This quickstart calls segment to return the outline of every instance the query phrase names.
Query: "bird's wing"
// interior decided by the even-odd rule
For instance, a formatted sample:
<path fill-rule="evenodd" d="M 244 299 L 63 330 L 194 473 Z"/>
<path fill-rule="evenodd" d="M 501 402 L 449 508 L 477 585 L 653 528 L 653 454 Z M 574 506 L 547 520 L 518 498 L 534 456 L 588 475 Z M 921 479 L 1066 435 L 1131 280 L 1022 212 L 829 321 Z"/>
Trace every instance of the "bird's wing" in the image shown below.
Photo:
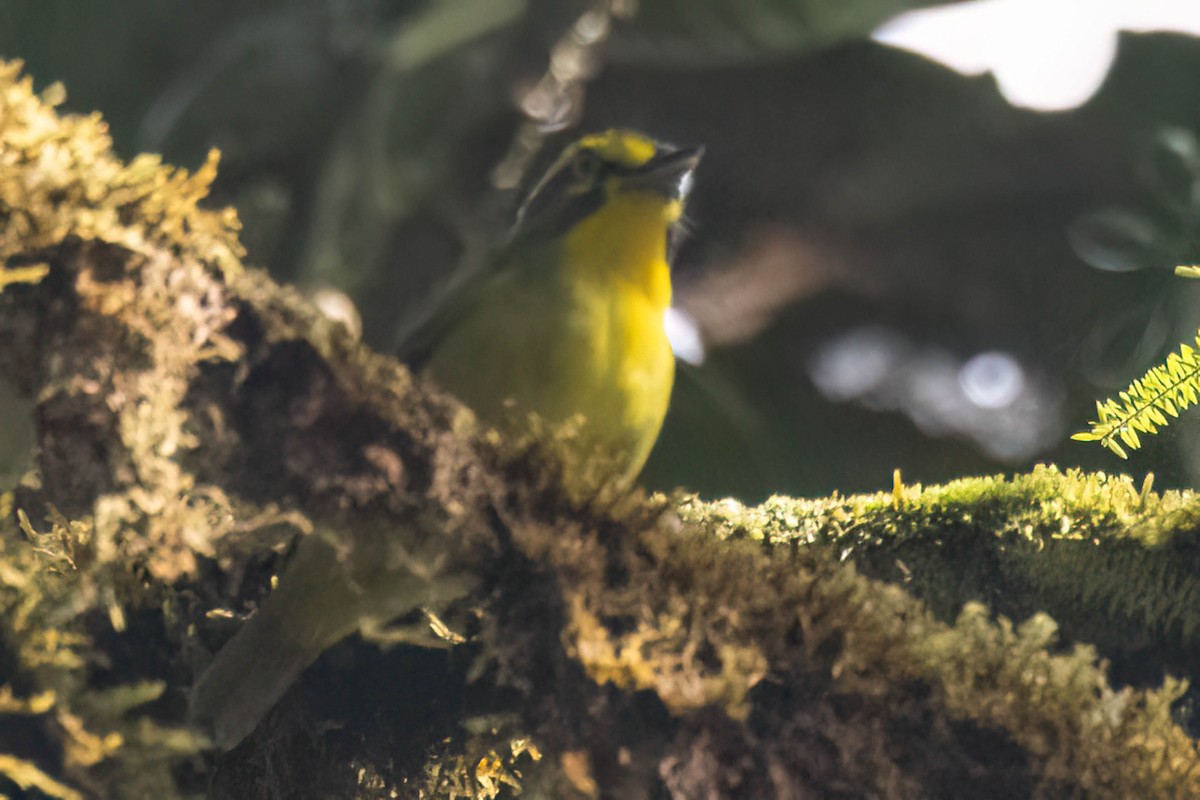
<path fill-rule="evenodd" d="M 554 269 L 553 248 L 532 247 L 528 244 L 510 241 L 473 267 L 464 268 L 442 292 L 440 298 L 426 315 L 421 317 L 402 334 L 396 353 L 400 360 L 416 372 L 422 369 L 449 331 L 457 327 L 504 284 L 528 274 L 532 270 Z"/>
<path fill-rule="evenodd" d="M 399 359 L 415 371 L 419 371 L 448 332 L 460 324 L 489 293 L 498 276 L 509 269 L 504 265 L 505 259 L 494 256 L 481 264 L 462 269 L 441 292 L 438 298 L 424 315 L 420 317 L 403 332 L 396 353 Z"/>

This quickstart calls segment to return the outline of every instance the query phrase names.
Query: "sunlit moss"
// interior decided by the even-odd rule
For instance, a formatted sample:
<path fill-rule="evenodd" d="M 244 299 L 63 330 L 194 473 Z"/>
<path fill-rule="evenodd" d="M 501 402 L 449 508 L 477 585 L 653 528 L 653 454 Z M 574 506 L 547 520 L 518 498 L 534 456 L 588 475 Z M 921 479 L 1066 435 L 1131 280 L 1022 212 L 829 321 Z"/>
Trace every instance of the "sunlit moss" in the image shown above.
<path fill-rule="evenodd" d="M 945 619 L 953 618 L 967 601 L 980 600 L 1007 614 L 1022 617 L 1039 610 L 1049 612 L 1074 635 L 1099 641 L 1126 632 L 1142 641 L 1148 636 L 1183 652 L 1195 646 L 1200 616 L 1189 599 L 1200 587 L 1196 561 L 1189 543 L 1200 524 L 1200 497 L 1191 492 L 1152 492 L 1152 477 L 1136 484 L 1132 478 L 1042 466 L 1025 475 L 965 479 L 934 487 L 904 486 L 899 501 L 894 493 L 806 500 L 778 497 L 750 509 L 730 500 L 706 505 L 689 499 L 680 507 L 686 519 L 708 525 L 721 537 L 758 537 L 773 547 L 804 545 L 828 547 L 857 564 L 867 574 L 905 585 Z"/>
<path fill-rule="evenodd" d="M 1043 469 L 1012 479 L 961 480 L 942 487 L 907 487 L 899 499 L 893 494 L 805 501 L 778 497 L 754 509 L 730 502 L 684 501 L 680 511 L 695 532 L 748 541 L 722 551 L 694 537 L 673 538 L 664 559 L 629 577 L 625 603 L 592 611 L 597 618 L 638 611 L 644 622 L 603 649 L 577 649 L 593 675 L 631 686 L 653 686 L 670 708 L 671 687 L 721 681 L 721 658 L 689 661 L 678 654 L 756 646 L 763 658 L 728 677 L 726 691 L 736 695 L 789 664 L 834 676 L 833 692 L 870 696 L 916 685 L 930 686 L 938 713 L 1006 731 L 1030 756 L 1036 783 L 1046 789 L 1065 781 L 1097 796 L 1180 796 L 1200 791 L 1194 742 L 1174 723 L 1169 710 L 1186 685 L 1168 680 L 1160 691 L 1112 690 L 1093 650 L 1085 645 L 1060 656 L 1056 623 L 1038 613 L 1016 628 L 978 603 L 965 603 L 952 625 L 936 619 L 907 592 L 857 575 L 851 566 L 837 564 L 914 538 L 922 546 L 938 550 L 949 535 L 1021 542 L 1022 556 L 1035 563 L 1056 538 L 1105 537 L 1096 550 L 1133 541 L 1143 556 L 1156 552 L 1144 543 L 1186 531 L 1195 506 L 1191 495 L 1143 493 L 1127 479 Z M 1094 590 L 1117 599 L 1129 588 L 1116 571 L 1094 576 Z M 790 631 L 798 626 L 804 643 L 797 652 L 766 633 Z M 681 640 L 659 652 L 647 643 L 678 629 Z M 715 703 L 722 693 L 709 688 L 692 708 Z M 770 542 L 775 554 L 764 563 L 753 542 Z M 1059 576 L 1062 591 L 1076 592 L 1076 573 Z M 659 536 L 647 534 L 641 546 L 652 553 Z M 1132 573 L 1146 565 L 1131 558 L 1123 566 Z M 979 587 L 985 597 L 1003 589 L 996 585 Z M 595 639 L 586 628 L 574 632 Z"/>

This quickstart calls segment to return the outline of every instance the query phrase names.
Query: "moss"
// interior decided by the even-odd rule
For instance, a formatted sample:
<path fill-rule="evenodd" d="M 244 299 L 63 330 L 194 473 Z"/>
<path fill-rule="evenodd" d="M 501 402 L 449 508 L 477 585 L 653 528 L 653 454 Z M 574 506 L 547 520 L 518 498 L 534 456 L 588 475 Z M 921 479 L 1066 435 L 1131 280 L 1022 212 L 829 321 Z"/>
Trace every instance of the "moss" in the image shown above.
<path fill-rule="evenodd" d="M 570 609 L 569 649 L 593 677 L 633 689 L 651 688 L 673 714 L 684 719 L 724 708 L 722 736 L 755 737 L 753 767 L 737 772 L 706 772 L 702 782 L 752 784 L 760 774 L 786 775 L 798 785 L 813 779 L 812 751 L 840 752 L 836 768 L 808 788 L 820 792 L 845 779 L 863 791 L 898 796 L 937 796 L 947 774 L 964 781 L 976 755 L 946 729 L 968 721 L 983 731 L 1002 732 L 1028 762 L 1018 770 L 1039 797 L 1080 790 L 1091 796 L 1185 796 L 1198 791 L 1194 743 L 1172 720 L 1169 708 L 1184 688 L 1176 681 L 1150 693 L 1111 689 L 1092 649 L 1084 646 L 1059 655 L 1056 625 L 1045 615 L 1034 616 L 1017 629 L 977 604 L 968 604 L 953 625 L 939 621 L 907 592 L 857 575 L 852 567 L 835 561 L 816 528 L 806 548 L 764 556 L 756 539 L 774 539 L 820 518 L 796 508 L 804 503 L 777 499 L 759 508 L 736 511 L 730 503 L 684 503 L 685 530 L 629 524 L 640 532 L 619 561 L 628 571 L 615 586 L 602 549 L 557 566 L 565 574 L 564 594 L 588 612 Z M 928 489 L 929 497 L 896 507 L 891 497 L 841 499 L 856 510 L 881 503 L 892 518 L 891 535 L 928 528 L 931 514 L 993 516 L 992 527 L 1003 531 L 1002 482 L 988 480 Z M 1071 493 L 1046 493 L 1047 487 L 1086 480 L 1045 471 L 1014 480 L 1026 501 L 1039 499 L 1052 508 Z M 1091 512 L 1115 521 L 1124 499 L 1124 482 L 1113 481 L 1116 491 L 1098 491 L 1085 502 Z M 926 749 L 924 770 L 907 771 L 900 743 L 910 739 Z M 1006 796 L 1007 787 L 990 771 L 991 787 L 980 783 L 969 796 Z M 741 529 L 749 540 L 714 547 L 710 534 Z M 799 719 L 815 716 L 839 723 L 797 731 Z M 937 496 L 954 498 L 954 511 L 933 501 Z M 683 760 L 683 755 L 658 755 L 660 763 Z M 559 546 L 577 553 L 578 543 L 569 539 Z M 1011 523 L 1030 534 L 1019 513 Z M 1170 498 L 1155 508 L 1179 510 Z M 762 795 L 779 787 L 760 785 Z"/>
<path fill-rule="evenodd" d="M 171 767 L 181 759 L 201 752 L 203 740 L 182 725 L 164 723 L 134 712 L 161 697 L 166 685 L 161 682 L 128 683 L 105 688 L 96 683 L 96 659 L 104 656 L 95 646 L 92 632 L 102 618 L 108 626 L 120 625 L 124 614 L 108 573 L 112 567 L 95 552 L 96 539 L 90 525 L 58 518 L 46 531 L 38 532 L 23 513 L 12 513 L 12 493 L 3 496 L 6 524 L 0 526 L 0 640 L 7 662 L 1 670 L 0 713 L 7 721 L 0 728 L 0 771 L 20 787 L 35 788 L 51 797 L 78 798 L 107 785 L 116 797 L 171 796 L 176 792 Z M 58 756 L 53 780 L 41 773 L 48 765 L 20 757 L 39 741 Z"/>
<path fill-rule="evenodd" d="M 1164 670 L 1193 679 L 1199 617 L 1190 598 L 1199 590 L 1195 532 L 1200 525 L 1200 498 L 1192 492 L 1152 492 L 1152 476 L 1137 484 L 1129 477 L 1040 466 L 1027 475 L 962 479 L 939 487 L 904 486 L 896 493 L 803 500 L 778 497 L 751 509 L 730 501 L 710 505 L 688 498 L 680 506 L 685 519 L 712 527 L 721 537 L 757 537 L 773 548 L 804 545 L 833 548 L 868 575 L 904 586 L 945 620 L 952 620 L 968 601 L 983 602 L 995 611 L 1020 620 L 1040 611 L 1050 613 L 1069 638 L 1095 643 L 1107 657 L 1123 661 L 1135 657 L 1150 681 L 1159 681 Z"/>

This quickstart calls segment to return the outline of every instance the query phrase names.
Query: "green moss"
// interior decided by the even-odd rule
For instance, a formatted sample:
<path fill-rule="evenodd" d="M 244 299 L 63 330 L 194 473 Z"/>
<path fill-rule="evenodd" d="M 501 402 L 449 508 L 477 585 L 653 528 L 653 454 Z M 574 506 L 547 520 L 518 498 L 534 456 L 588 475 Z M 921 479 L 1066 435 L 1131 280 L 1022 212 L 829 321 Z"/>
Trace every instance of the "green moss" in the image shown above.
<path fill-rule="evenodd" d="M 867 575 L 903 585 L 923 600 L 943 619 L 953 619 L 967 601 L 980 601 L 1013 618 L 1024 618 L 1038 611 L 1048 611 L 1072 636 L 1099 643 L 1115 653 L 1140 649 L 1152 640 L 1178 654 L 1194 649 L 1200 615 L 1188 598 L 1200 589 L 1192 539 L 1200 522 L 1200 498 L 1190 492 L 1153 493 L 1149 476 L 1139 487 L 1131 478 L 1041 466 L 1025 476 L 968 478 L 937 487 L 905 486 L 895 493 L 803 500 L 778 497 L 751 509 L 730 501 L 707 505 L 689 498 L 680 505 L 684 518 L 709 526 L 722 537 L 752 536 L 774 547 L 803 545 L 829 548 L 856 563 Z"/>
<path fill-rule="evenodd" d="M 1169 709 L 1186 688 L 1174 680 L 1155 691 L 1113 690 L 1091 647 L 1083 646 L 1061 655 L 1055 622 L 1038 613 L 1016 629 L 978 603 L 967 604 L 952 625 L 937 620 L 909 592 L 855 574 L 847 541 L 852 536 L 864 549 L 915 537 L 932 540 L 970 518 L 977 538 L 1037 537 L 1039 518 L 1061 537 L 1070 518 L 1076 530 L 1143 531 L 1158 514 L 1178 522 L 1188 497 L 1138 497 L 1127 480 L 1041 470 L 1010 482 L 987 478 L 889 495 L 804 501 L 776 498 L 758 508 L 742 509 L 731 503 L 684 502 L 681 511 L 692 533 L 643 533 L 641 551 L 662 553 L 629 578 L 630 589 L 615 609 L 611 591 L 590 612 L 594 620 L 629 614 L 639 620 L 632 631 L 615 637 L 610 626 L 598 647 L 594 627 L 575 626 L 575 653 L 595 677 L 633 688 L 652 687 L 677 715 L 719 706 L 734 718 L 770 716 L 773 710 L 756 706 L 755 692 L 765 682 L 819 680 L 826 689 L 805 705 L 803 714 L 815 714 L 852 696 L 859 705 L 887 697 L 887 702 L 869 712 L 900 731 L 915 723 L 892 710 L 907 708 L 915 699 L 949 725 L 968 720 L 985 730 L 1004 731 L 1029 759 L 1029 779 L 1038 796 L 1081 790 L 1088 796 L 1188 796 L 1200 790 L 1194 743 L 1173 721 Z M 841 752 L 853 752 L 870 729 L 865 721 L 822 733 Z M 886 769 L 879 764 L 858 774 L 856 786 L 870 786 Z M 571 597 L 601 592 L 575 577 L 567 590 Z M 805 756 L 780 744 L 778 757 L 788 769 Z M 714 548 L 703 534 L 752 540 Z M 943 768 L 954 769 L 960 743 L 945 746 Z M 775 553 L 764 560 L 754 540 L 775 542 Z M 792 554 L 777 545 L 799 537 L 806 545 Z M 623 669 L 612 670 L 612 653 L 624 655 Z M 769 724 L 783 731 L 789 720 L 772 719 Z M 930 736 L 916 724 L 910 735 Z M 1144 531 L 1128 534 L 1143 542 Z"/>

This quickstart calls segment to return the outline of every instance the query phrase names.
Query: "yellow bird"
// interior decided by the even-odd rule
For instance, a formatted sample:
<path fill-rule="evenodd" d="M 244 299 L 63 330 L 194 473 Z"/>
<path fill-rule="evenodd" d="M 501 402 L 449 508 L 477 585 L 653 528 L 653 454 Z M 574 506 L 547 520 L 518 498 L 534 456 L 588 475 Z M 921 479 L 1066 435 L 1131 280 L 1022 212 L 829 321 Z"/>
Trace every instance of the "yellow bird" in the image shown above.
<path fill-rule="evenodd" d="M 401 350 L 402 360 L 426 372 L 489 423 L 506 429 L 521 424 L 531 411 L 552 426 L 581 418 L 580 457 L 604 459 L 614 480 L 632 480 L 641 469 L 659 433 L 667 408 L 674 376 L 674 357 L 664 329 L 664 316 L 671 302 L 671 281 L 667 259 L 672 228 L 679 221 L 693 172 L 703 151 L 699 148 L 674 148 L 629 131 L 614 130 L 585 137 L 568 147 L 524 202 L 509 242 L 486 273 L 472 276 Z"/>
<path fill-rule="evenodd" d="M 550 426 L 579 425 L 565 468 L 568 480 L 599 462 L 604 480 L 631 482 L 642 467 L 658 435 L 667 410 L 674 374 L 674 359 L 663 321 L 672 298 L 668 254 L 702 148 L 674 148 L 632 131 L 613 130 L 585 137 L 568 146 L 528 195 L 509 238 L 484 269 L 466 277 L 401 349 L 401 358 L 458 397 L 485 422 L 512 434 L 534 414 Z M 386 589 L 349 591 L 330 576 L 328 544 L 307 546 L 311 536 L 303 542 L 273 596 L 220 651 L 192 694 L 192 718 L 209 728 L 218 746 L 230 748 L 247 735 L 307 665 L 329 646 L 385 612 L 392 617 L 462 592 L 456 587 L 420 586 L 418 580 L 389 575 Z M 589 475 L 582 489 L 596 481 Z"/>

